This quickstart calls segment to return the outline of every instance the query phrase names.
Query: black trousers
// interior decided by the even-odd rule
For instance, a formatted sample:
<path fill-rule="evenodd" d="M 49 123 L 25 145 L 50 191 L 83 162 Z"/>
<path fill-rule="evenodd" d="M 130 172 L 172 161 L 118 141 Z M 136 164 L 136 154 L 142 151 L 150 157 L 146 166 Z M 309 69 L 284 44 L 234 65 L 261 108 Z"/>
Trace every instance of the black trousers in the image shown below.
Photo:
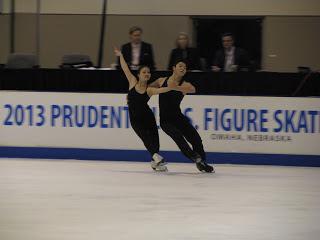
<path fill-rule="evenodd" d="M 199 134 L 195 128 L 191 125 L 188 118 L 181 114 L 173 118 L 168 119 L 166 118 L 160 118 L 160 125 L 163 131 L 172 138 L 179 148 L 184 155 L 189 159 L 194 160 L 199 154 L 203 161 L 207 160 L 206 159 L 206 155 L 203 147 L 202 140 Z M 192 149 L 188 143 L 188 142 L 192 145 Z"/>
<path fill-rule="evenodd" d="M 153 119 L 149 119 L 149 121 L 139 121 L 140 120 L 130 118 L 130 122 L 133 129 L 142 141 L 144 145 L 152 157 L 154 154 L 159 152 L 159 138 L 158 129 L 154 117 Z"/>

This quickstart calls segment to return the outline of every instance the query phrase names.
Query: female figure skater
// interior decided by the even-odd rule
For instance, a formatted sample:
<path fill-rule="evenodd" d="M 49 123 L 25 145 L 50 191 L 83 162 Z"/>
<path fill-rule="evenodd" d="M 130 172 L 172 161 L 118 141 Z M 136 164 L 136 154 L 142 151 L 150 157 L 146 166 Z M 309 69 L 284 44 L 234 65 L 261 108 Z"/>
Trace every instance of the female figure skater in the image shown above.
<path fill-rule="evenodd" d="M 173 74 L 167 78 L 160 78 L 150 85 L 157 87 L 163 87 L 161 88 L 171 87 L 181 92 L 171 91 L 162 93 L 159 97 L 160 117 L 160 125 L 164 132 L 172 138 L 178 146 L 182 153 L 188 158 L 195 162 L 198 169 L 202 172 L 214 172 L 214 168 L 206 163 L 206 155 L 203 147 L 202 140 L 197 131 L 190 123 L 189 119 L 181 113 L 180 104 L 184 96 L 188 93 L 195 93 L 195 87 L 191 84 L 184 81 L 183 78 L 186 73 L 187 68 L 186 63 L 178 60 L 173 66 Z M 192 150 L 188 143 L 188 142 L 192 145 Z"/>
<path fill-rule="evenodd" d="M 167 92 L 174 89 L 168 87 L 158 88 L 148 87 L 147 83 L 151 76 L 150 72 L 150 68 L 146 66 L 141 66 L 138 71 L 138 80 L 131 72 L 120 50 L 116 48 L 114 50 L 115 55 L 120 58 L 120 63 L 121 67 L 125 74 L 129 84 L 129 91 L 127 96 L 129 111 L 130 123 L 135 132 L 143 142 L 146 148 L 152 156 L 151 165 L 152 169 L 156 171 L 167 171 L 166 163 L 161 155 L 159 155 L 159 139 L 158 130 L 153 112 L 150 108 L 147 103 L 152 95 L 154 95 Z"/>

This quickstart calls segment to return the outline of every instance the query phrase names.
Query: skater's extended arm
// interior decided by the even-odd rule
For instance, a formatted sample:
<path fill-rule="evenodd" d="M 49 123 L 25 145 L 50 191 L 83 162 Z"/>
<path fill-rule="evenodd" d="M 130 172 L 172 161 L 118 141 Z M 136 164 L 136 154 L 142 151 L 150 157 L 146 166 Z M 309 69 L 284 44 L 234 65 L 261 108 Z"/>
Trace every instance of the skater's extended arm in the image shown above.
<path fill-rule="evenodd" d="M 175 85 L 174 90 L 183 92 L 185 94 L 191 93 L 195 93 L 196 91 L 195 87 L 190 83 L 186 82 L 185 82 L 180 86 L 176 86 Z"/>
<path fill-rule="evenodd" d="M 121 67 L 124 72 L 129 83 L 129 89 L 133 87 L 137 83 L 137 79 L 136 78 L 131 72 L 124 58 L 122 53 L 121 52 L 118 48 L 114 47 L 114 51 L 115 55 L 119 57 L 120 59 L 120 63 Z"/>
<path fill-rule="evenodd" d="M 148 87 L 147 89 L 147 93 L 149 96 L 156 95 L 163 93 L 170 92 L 168 91 L 174 90 L 173 88 L 169 87 L 163 87 L 159 88 L 153 87 Z"/>
<path fill-rule="evenodd" d="M 158 79 L 148 85 L 150 87 L 156 88 L 160 88 L 162 85 L 165 79 L 166 78 L 158 78 Z"/>

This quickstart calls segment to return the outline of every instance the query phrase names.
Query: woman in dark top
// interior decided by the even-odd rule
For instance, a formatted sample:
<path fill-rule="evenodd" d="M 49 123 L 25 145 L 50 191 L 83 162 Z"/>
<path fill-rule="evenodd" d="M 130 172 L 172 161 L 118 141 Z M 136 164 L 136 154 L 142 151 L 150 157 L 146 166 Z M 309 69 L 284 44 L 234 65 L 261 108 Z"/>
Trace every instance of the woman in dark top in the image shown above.
<path fill-rule="evenodd" d="M 187 34 L 182 32 L 178 35 L 176 42 L 177 47 L 171 51 L 168 67 L 169 70 L 172 70 L 173 65 L 178 61 L 176 60 L 183 60 L 187 65 L 189 70 L 201 70 L 201 68 L 200 57 L 197 49 L 189 47 L 189 39 Z"/>
<path fill-rule="evenodd" d="M 153 112 L 150 108 L 147 103 L 152 95 L 163 93 L 175 89 L 167 87 L 161 88 L 156 88 L 148 87 L 147 83 L 151 76 L 150 72 L 150 68 L 146 66 L 142 66 L 138 71 L 138 79 L 132 74 L 121 52 L 116 47 L 114 51 L 116 56 L 120 57 L 120 63 L 121 67 L 124 72 L 129 83 L 129 91 L 127 96 L 129 111 L 130 123 L 135 132 L 140 138 L 151 155 L 152 156 L 151 167 L 156 171 L 167 171 L 163 157 L 159 155 L 159 139 L 158 130 Z"/>
<path fill-rule="evenodd" d="M 202 140 L 196 129 L 191 124 L 189 120 L 181 111 L 180 104 L 183 99 L 185 94 L 190 93 L 195 93 L 195 89 L 193 85 L 184 81 L 183 78 L 186 73 L 186 63 L 179 61 L 173 66 L 173 73 L 170 77 L 164 78 L 160 78 L 153 83 L 152 85 L 156 87 L 171 87 L 181 91 L 171 91 L 160 94 L 159 98 L 160 116 L 160 125 L 163 131 L 173 139 L 183 154 L 188 158 L 195 162 L 198 169 L 202 172 L 214 172 L 214 168 L 206 163 L 206 155 L 203 147 Z M 188 141 L 192 145 L 192 149 L 189 145 Z"/>

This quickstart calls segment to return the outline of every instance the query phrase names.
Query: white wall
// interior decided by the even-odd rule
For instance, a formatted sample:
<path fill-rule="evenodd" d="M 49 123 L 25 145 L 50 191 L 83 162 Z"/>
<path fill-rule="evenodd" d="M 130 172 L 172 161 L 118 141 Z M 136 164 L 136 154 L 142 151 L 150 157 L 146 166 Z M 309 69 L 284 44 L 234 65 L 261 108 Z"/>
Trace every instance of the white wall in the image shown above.
<path fill-rule="evenodd" d="M 154 0 L 111 0 L 109 6 L 111 13 L 118 14 L 157 14 L 190 15 L 320 15 L 320 5 L 319 0 L 240 0 L 195 0 L 160 0 L 162 1 Z"/>
<path fill-rule="evenodd" d="M 154 15 L 264 15 L 281 15 L 285 16 L 296 15 L 303 15 L 316 16 L 320 15 L 320 0 L 230 0 L 170 0 L 108 0 L 108 14 L 115 14 Z M 43 13 L 65 14 L 100 14 L 103 0 L 41 0 L 42 10 Z M 17 12 L 35 12 L 36 0 L 16 0 Z M 4 8 L 8 12 L 10 0 L 4 0 Z"/>
<path fill-rule="evenodd" d="M 234 2 L 258 2 L 262 4 L 270 4 L 263 10 L 267 11 L 273 6 L 275 14 L 287 5 L 288 11 L 283 12 L 285 16 L 267 16 L 264 21 L 262 59 L 263 68 L 270 71 L 276 71 L 295 72 L 297 66 L 304 65 L 309 66 L 313 69 L 320 69 L 320 63 L 319 59 L 320 53 L 319 43 L 320 39 L 320 17 L 302 16 L 289 16 L 293 11 L 294 6 L 302 6 L 297 10 L 311 13 L 313 11 L 319 12 L 320 0 L 308 0 L 304 1 L 292 0 L 267 0 L 263 1 L 259 0 L 233 1 L 235 5 L 229 6 L 232 0 L 226 0 L 222 2 L 225 7 L 224 14 L 237 5 L 239 13 L 245 8 L 253 10 L 259 7 L 255 4 L 240 6 Z M 72 14 L 75 13 L 100 13 L 102 0 L 41 0 L 43 10 L 52 13 L 62 12 L 71 14 L 43 14 L 41 28 L 41 66 L 46 67 L 57 67 L 60 63 L 62 54 L 72 52 L 81 52 L 89 54 L 95 62 L 97 57 L 97 44 L 99 40 L 100 15 Z M 158 69 L 165 69 L 167 65 L 169 52 L 173 45 L 176 35 L 180 30 L 192 34 L 192 22 L 188 16 L 152 16 L 112 15 L 108 17 L 105 51 L 104 66 L 108 66 L 115 61 L 112 52 L 112 46 L 122 44 L 128 40 L 128 28 L 133 25 L 142 26 L 145 31 L 144 40 L 153 43 Z M 200 0 L 196 2 L 205 4 L 191 4 L 191 0 L 171 0 L 171 4 L 166 5 L 167 0 L 160 1 L 156 4 L 151 0 L 108 0 L 110 11 L 114 13 L 137 12 L 156 11 L 179 10 L 184 9 L 186 12 L 192 5 L 195 11 L 202 6 L 212 10 L 211 15 L 223 8 L 217 3 L 213 9 L 215 1 Z M 16 25 L 16 51 L 29 52 L 35 51 L 35 16 L 30 14 L 17 14 Z M 9 15 L 0 15 L 0 28 L 2 35 L 0 50 L 0 63 L 5 63 L 9 50 Z M 35 12 L 37 0 L 16 0 L 17 11 Z M 4 9 L 9 9 L 11 0 L 4 0 Z M 180 9 L 176 6 L 180 1 L 185 2 Z"/>
<path fill-rule="evenodd" d="M 319 58 L 320 54 L 320 49 L 319 45 L 320 41 L 320 17 L 268 17 L 264 19 L 263 34 L 263 45 L 262 54 L 263 52 L 262 62 L 263 68 L 270 71 L 291 72 L 297 72 L 297 66 L 306 66 L 310 67 L 314 70 L 320 70 L 320 62 Z"/>
<path fill-rule="evenodd" d="M 1 34 L 0 41 L 0 64 L 4 63 L 7 61 L 7 57 L 9 53 L 10 49 L 10 39 L 9 34 L 10 30 L 9 21 L 9 17 L 4 15 L 0 15 L 0 30 Z"/>

